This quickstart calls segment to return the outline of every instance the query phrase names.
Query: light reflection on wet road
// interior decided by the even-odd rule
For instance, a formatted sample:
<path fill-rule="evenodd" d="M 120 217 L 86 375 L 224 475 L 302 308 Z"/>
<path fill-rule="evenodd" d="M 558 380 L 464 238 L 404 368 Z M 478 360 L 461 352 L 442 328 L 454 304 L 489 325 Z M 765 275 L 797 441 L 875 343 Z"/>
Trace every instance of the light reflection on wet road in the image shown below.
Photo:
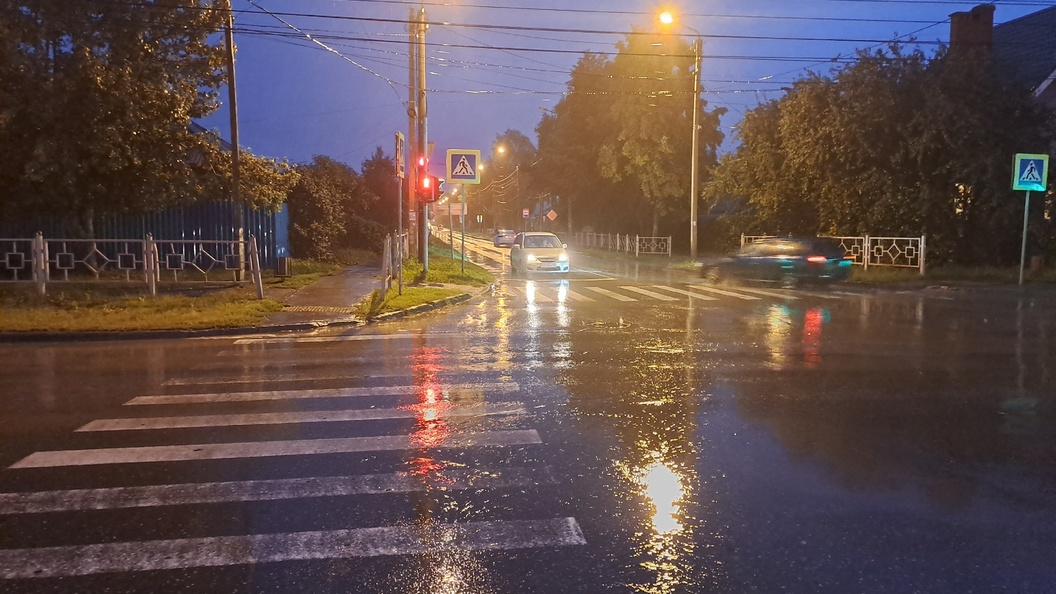
<path fill-rule="evenodd" d="M 82 345 L 3 345 L 3 492 L 316 477 L 371 476 L 400 486 L 369 495 L 345 493 L 279 500 L 56 514 L 3 515 L 3 550 L 111 541 L 381 528 L 366 545 L 372 552 L 347 561 L 323 542 L 318 559 L 71 578 L 12 580 L 20 591 L 59 591 L 73 582 L 87 590 L 106 582 L 115 591 L 143 589 L 152 575 L 179 576 L 174 591 L 310 591 L 461 592 L 927 592 L 1054 591 L 1056 571 L 1056 294 L 1002 290 L 870 292 L 723 287 L 741 298 L 702 290 L 667 274 L 627 269 L 628 278 L 594 276 L 506 281 L 495 294 L 446 313 L 370 328 L 364 341 L 319 332 L 314 339 L 168 341 Z M 141 394 L 255 392 L 262 393 L 253 413 L 389 407 L 414 413 L 410 419 L 170 431 L 144 437 L 80 435 L 72 430 L 99 418 L 148 415 L 120 405 Z M 238 461 L 131 464 L 128 472 L 106 468 L 10 469 L 11 465 L 40 450 L 293 440 L 312 442 L 389 434 L 406 435 L 410 447 L 360 452 L 347 442 L 330 454 L 254 458 L 251 445 Z M 455 416 L 452 407 L 518 403 L 522 415 Z M 244 413 L 246 404 L 218 401 L 206 405 L 210 413 Z M 466 447 L 468 439 L 520 439 L 505 445 Z M 473 525 L 488 545 L 456 529 Z M 163 411 L 183 416 L 192 405 L 171 405 Z M 329 399 L 326 392 L 352 388 L 362 391 Z M 407 385 L 406 394 L 383 388 Z"/>

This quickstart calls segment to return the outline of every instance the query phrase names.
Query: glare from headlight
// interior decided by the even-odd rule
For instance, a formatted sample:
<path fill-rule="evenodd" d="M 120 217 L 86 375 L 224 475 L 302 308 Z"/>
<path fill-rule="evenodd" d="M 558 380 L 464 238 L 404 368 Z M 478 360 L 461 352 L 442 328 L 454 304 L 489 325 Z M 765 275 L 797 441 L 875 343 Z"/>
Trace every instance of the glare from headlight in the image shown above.
<path fill-rule="evenodd" d="M 526 258 L 528 260 L 526 261 L 532 262 L 536 261 L 536 256 L 533 254 L 528 254 Z"/>
<path fill-rule="evenodd" d="M 567 252 L 563 252 L 558 256 L 558 260 L 563 262 L 568 261 L 569 258 Z"/>

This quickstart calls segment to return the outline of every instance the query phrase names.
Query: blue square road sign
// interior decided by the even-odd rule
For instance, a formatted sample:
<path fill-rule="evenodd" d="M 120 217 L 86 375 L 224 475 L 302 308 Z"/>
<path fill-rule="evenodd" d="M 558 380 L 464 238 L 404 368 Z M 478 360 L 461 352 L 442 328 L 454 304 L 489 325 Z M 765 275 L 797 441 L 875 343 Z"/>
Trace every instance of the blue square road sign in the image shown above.
<path fill-rule="evenodd" d="M 1048 155 L 1038 154 L 1016 154 L 1014 159 L 1013 178 L 1013 190 L 1039 191 L 1044 192 L 1047 186 L 1048 162 Z"/>

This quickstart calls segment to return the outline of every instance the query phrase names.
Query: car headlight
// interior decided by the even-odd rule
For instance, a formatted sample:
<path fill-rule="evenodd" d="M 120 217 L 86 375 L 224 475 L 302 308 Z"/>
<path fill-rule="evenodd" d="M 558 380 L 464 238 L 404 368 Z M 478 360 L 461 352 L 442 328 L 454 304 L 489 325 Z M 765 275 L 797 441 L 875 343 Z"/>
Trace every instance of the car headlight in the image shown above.
<path fill-rule="evenodd" d="M 558 256 L 558 260 L 563 262 L 567 262 L 569 259 L 567 252 L 563 252 Z"/>
<path fill-rule="evenodd" d="M 527 261 L 532 262 L 536 261 L 536 256 L 533 254 L 528 254 L 526 257 Z"/>

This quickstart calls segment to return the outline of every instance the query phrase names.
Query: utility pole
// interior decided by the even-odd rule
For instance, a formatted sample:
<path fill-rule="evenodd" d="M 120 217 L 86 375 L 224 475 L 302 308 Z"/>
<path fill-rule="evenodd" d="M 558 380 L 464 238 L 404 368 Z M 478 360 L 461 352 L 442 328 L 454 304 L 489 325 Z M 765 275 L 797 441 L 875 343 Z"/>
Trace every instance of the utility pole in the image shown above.
<path fill-rule="evenodd" d="M 418 28 L 415 10 L 412 6 L 409 10 L 408 30 L 409 34 L 408 43 L 408 100 L 407 104 L 408 124 L 407 152 L 410 153 L 407 159 L 406 176 L 405 180 L 407 212 L 414 214 L 407 228 L 410 241 L 410 252 L 418 255 L 418 228 L 416 191 L 419 186 L 417 162 L 418 155 L 417 132 L 417 42 Z"/>
<path fill-rule="evenodd" d="M 227 55 L 227 77 L 228 87 L 232 162 L 231 171 L 232 184 L 230 197 L 233 216 L 232 223 L 238 245 L 239 267 L 238 280 L 242 280 L 245 269 L 245 258 L 243 205 L 240 194 L 240 152 L 238 132 L 237 97 L 235 82 L 234 57 L 235 51 L 233 36 L 233 12 L 230 0 L 227 0 L 227 16 L 225 36 Z"/>

